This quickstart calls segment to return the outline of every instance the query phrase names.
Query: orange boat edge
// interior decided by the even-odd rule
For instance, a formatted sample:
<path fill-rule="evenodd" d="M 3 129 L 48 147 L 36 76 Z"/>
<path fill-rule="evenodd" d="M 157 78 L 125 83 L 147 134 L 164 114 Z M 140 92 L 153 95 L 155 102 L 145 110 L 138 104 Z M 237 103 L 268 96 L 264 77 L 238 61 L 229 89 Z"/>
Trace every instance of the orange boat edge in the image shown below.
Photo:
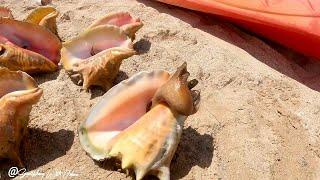
<path fill-rule="evenodd" d="M 233 22 L 267 38 L 293 49 L 307 56 L 318 58 L 320 58 L 320 0 L 295 0 L 297 1 L 289 0 L 158 0 L 158 1 L 177 6 L 203 12 L 222 16 L 228 18 Z"/>

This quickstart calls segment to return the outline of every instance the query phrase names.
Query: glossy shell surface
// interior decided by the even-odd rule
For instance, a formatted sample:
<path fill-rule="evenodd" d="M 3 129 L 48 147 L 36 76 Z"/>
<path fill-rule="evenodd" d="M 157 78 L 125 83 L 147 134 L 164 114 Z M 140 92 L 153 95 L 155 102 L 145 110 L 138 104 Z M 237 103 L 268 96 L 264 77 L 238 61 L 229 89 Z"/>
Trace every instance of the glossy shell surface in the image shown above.
<path fill-rule="evenodd" d="M 47 58 L 56 64 L 58 64 L 60 58 L 60 54 L 61 44 L 58 38 L 53 34 L 44 28 L 40 26 L 29 23 L 11 19 L 5 18 L 0 18 L 0 36 L 6 39 L 17 46 L 37 53 Z"/>

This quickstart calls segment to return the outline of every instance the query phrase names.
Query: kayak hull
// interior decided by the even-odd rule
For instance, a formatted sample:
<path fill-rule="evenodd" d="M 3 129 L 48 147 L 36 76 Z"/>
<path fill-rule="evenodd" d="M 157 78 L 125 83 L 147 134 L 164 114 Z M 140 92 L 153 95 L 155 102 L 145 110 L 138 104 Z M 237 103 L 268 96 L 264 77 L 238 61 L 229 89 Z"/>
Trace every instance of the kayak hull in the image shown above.
<path fill-rule="evenodd" d="M 219 15 L 227 18 L 239 25 L 244 27 L 247 29 L 295 50 L 308 56 L 320 58 L 320 1 L 316 2 L 308 0 L 303 1 L 279 0 L 254 0 L 250 1 L 244 0 L 159 0 L 159 1 L 170 4 L 198 11 Z"/>

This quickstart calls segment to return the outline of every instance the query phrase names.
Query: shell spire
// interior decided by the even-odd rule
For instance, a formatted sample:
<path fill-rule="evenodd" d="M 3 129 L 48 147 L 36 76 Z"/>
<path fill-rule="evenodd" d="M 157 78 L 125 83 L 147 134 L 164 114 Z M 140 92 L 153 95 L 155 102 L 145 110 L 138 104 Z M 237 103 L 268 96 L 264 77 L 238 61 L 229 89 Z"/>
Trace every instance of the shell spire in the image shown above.
<path fill-rule="evenodd" d="M 198 81 L 194 79 L 188 82 L 187 80 L 190 74 L 187 70 L 187 64 L 186 62 L 182 64 L 172 76 L 170 80 L 157 91 L 152 101 L 152 106 L 155 106 L 160 103 L 164 103 L 166 104 L 178 113 L 186 116 L 191 115 L 197 111 L 197 106 L 199 102 L 200 95 L 200 91 L 191 91 L 191 89 L 197 85 Z"/>

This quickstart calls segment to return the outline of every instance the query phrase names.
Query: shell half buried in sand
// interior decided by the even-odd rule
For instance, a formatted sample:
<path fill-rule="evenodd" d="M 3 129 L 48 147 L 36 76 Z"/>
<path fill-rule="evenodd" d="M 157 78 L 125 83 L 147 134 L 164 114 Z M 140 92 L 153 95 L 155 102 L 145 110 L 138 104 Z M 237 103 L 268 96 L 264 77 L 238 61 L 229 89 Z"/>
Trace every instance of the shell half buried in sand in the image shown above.
<path fill-rule="evenodd" d="M 99 86 L 107 90 L 111 88 L 116 77 L 119 71 L 120 66 L 123 60 L 135 54 L 135 53 L 131 39 L 119 27 L 107 25 L 100 25 L 85 31 L 73 39 L 63 44 L 63 48 L 61 50 L 61 60 L 64 68 L 72 74 L 71 77 L 76 80 L 79 84 L 83 83 L 83 88 L 87 89 L 91 86 Z"/>
<path fill-rule="evenodd" d="M 149 174 L 155 175 L 161 179 L 170 179 L 170 164 L 179 142 L 183 127 L 183 123 L 187 116 L 195 113 L 200 99 L 200 91 L 190 90 L 197 84 L 196 80 L 187 81 L 188 75 L 185 62 L 174 74 L 170 76 L 169 72 L 163 71 L 141 72 L 115 86 L 106 93 L 101 100 L 92 110 L 88 117 L 80 127 L 79 133 L 81 145 L 90 156 L 96 160 L 102 160 L 114 157 L 121 160 L 121 167 L 124 169 L 133 169 L 138 180 Z"/>
<path fill-rule="evenodd" d="M 0 67 L 0 159 L 9 159 L 18 165 L 22 165 L 20 158 L 20 152 L 19 152 L 21 140 L 25 134 L 26 130 L 29 120 L 29 114 L 31 110 L 33 104 L 36 104 L 39 100 L 42 94 L 42 89 L 39 88 L 34 80 L 27 74 L 23 72 L 19 71 L 10 71 L 9 69 Z"/>
<path fill-rule="evenodd" d="M 0 18 L 0 66 L 6 67 L 12 70 L 20 70 L 24 71 L 28 73 L 51 72 L 56 70 L 60 59 L 60 54 L 61 44 L 58 38 L 52 33 L 41 26 L 25 22 L 15 20 L 7 18 Z"/>

